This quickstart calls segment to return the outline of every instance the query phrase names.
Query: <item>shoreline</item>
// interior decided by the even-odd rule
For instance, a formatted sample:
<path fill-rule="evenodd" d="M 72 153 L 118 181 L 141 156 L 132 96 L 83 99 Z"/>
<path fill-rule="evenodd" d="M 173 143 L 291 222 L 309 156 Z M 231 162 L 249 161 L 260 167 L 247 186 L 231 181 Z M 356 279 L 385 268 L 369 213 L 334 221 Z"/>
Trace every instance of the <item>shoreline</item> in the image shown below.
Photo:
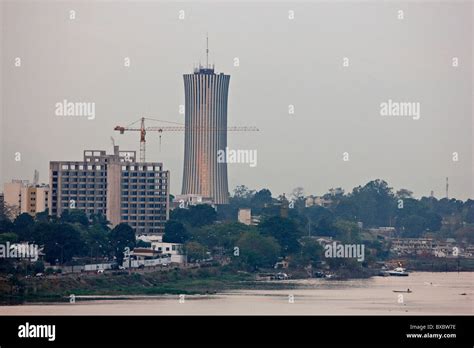
<path fill-rule="evenodd" d="M 257 288 L 245 283 L 239 288 L 229 289 L 210 294 L 189 294 L 182 297 L 175 294 L 143 295 L 86 296 L 71 304 L 67 301 L 45 302 L 29 302 L 14 306 L 0 306 L 0 311 L 4 315 L 122 315 L 198 315 L 366 315 L 380 314 L 384 315 L 437 315 L 441 313 L 449 313 L 461 315 L 472 315 L 471 303 L 474 296 L 471 280 L 474 274 L 465 272 L 444 274 L 429 272 L 414 272 L 411 277 L 374 277 L 370 279 L 359 279 L 334 281 L 314 278 L 264 282 Z M 398 302 L 398 294 L 394 293 L 393 289 L 403 289 L 408 287 L 414 291 L 405 295 L 403 303 Z M 289 302 L 290 297 L 295 299 Z"/>
<path fill-rule="evenodd" d="M 23 286 L 22 293 L 13 294 L 5 292 L 5 286 L 3 286 L 1 305 L 16 305 L 40 303 L 68 303 L 72 294 L 77 302 L 100 300 L 114 300 L 140 298 L 148 298 L 179 295 L 207 296 L 234 290 L 288 290 L 302 287 L 295 281 L 318 279 L 330 283 L 361 280 L 381 277 L 375 271 L 350 277 L 319 278 L 306 276 L 292 277 L 290 281 L 282 280 L 255 280 L 256 273 L 234 272 L 226 271 L 218 267 L 193 270 L 172 270 L 165 272 L 157 272 L 122 274 L 116 274 L 112 273 L 99 275 L 94 274 L 78 275 L 67 275 L 36 279 L 31 277 Z M 415 270 L 410 273 L 473 273 L 469 270 L 450 271 L 446 272 L 439 271 Z"/>

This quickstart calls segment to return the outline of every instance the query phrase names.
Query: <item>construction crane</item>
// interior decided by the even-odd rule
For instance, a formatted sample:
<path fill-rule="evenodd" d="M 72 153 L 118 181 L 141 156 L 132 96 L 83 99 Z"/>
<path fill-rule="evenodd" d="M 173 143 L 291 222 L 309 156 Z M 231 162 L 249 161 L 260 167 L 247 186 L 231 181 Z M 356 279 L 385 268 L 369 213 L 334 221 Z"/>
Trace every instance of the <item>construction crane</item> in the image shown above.
<path fill-rule="evenodd" d="M 179 132 L 185 130 L 185 125 L 181 123 L 174 122 L 142 117 L 129 125 L 125 127 L 121 126 L 117 126 L 113 129 L 120 132 L 120 134 L 124 134 L 125 131 L 140 131 L 140 161 L 145 163 L 146 145 L 146 133 L 150 131 L 154 131 L 159 133 L 160 145 L 160 151 L 161 149 L 161 134 L 166 131 Z M 226 128 L 204 127 L 196 127 L 190 128 L 194 131 L 259 131 L 259 129 L 255 127 L 251 126 L 250 127 L 244 126 L 232 126 Z M 155 121 L 172 124 L 173 125 L 167 126 L 159 126 L 145 127 L 145 120 Z M 140 127 L 136 127 L 138 123 L 140 123 Z"/>

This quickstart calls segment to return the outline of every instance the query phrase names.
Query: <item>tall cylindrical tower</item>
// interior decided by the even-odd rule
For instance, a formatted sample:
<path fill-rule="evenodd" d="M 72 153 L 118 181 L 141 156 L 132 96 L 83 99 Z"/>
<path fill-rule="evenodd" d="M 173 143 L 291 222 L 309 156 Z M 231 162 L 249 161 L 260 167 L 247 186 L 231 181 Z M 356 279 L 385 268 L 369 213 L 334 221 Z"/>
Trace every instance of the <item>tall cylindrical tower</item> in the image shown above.
<path fill-rule="evenodd" d="M 213 68 L 205 67 L 200 67 L 192 74 L 184 74 L 185 100 L 185 144 L 182 195 L 195 194 L 211 199 L 216 204 L 227 204 L 229 199 L 227 171 L 227 163 L 218 163 L 218 150 L 226 151 L 227 141 L 227 104 L 230 75 L 216 74 Z"/>

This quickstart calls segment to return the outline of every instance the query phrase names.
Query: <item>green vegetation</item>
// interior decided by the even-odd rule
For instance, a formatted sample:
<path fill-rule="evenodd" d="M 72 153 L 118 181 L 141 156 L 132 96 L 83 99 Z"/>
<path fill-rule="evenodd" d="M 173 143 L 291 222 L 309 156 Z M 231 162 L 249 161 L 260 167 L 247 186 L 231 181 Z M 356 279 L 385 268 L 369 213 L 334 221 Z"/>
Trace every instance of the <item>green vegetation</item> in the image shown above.
<path fill-rule="evenodd" d="M 73 258 L 80 257 L 98 260 L 103 258 L 114 259 L 120 263 L 122 259 L 125 247 L 133 248 L 135 244 L 135 235 L 131 227 L 125 224 L 119 224 L 113 230 L 108 227 L 108 221 L 101 215 L 94 215 L 87 217 L 84 212 L 75 209 L 64 211 L 60 218 L 50 216 L 46 213 L 37 214 L 35 218 L 26 213 L 21 214 L 12 222 L 6 219 L 0 220 L 0 242 L 27 242 L 43 246 L 44 260 L 52 264 L 74 264 Z M 15 272 L 13 260 L 0 260 L 0 272 L 10 273 Z"/>
<path fill-rule="evenodd" d="M 235 271 L 220 267 L 208 267 L 197 269 L 170 269 L 166 271 L 143 273 L 133 273 L 129 275 L 125 272 L 106 273 L 101 275 L 92 274 L 92 275 L 81 274 L 43 278 L 21 279 L 17 277 L 0 278 L 0 293 L 2 293 L 2 302 L 9 303 L 28 301 L 67 301 L 72 293 L 77 296 L 86 295 L 108 296 L 177 294 L 202 294 L 233 289 L 258 287 L 259 285 L 254 283 L 253 278 L 250 274 Z"/>
<path fill-rule="evenodd" d="M 474 243 L 474 200 L 436 199 L 432 197 L 413 198 L 411 192 L 405 189 L 394 192 L 384 180 L 374 180 L 345 194 L 342 190 L 333 190 L 319 198 L 325 203 L 306 207 L 303 188 L 296 188 L 289 199 L 282 196 L 274 198 L 268 189 L 253 191 L 244 186 L 237 186 L 228 205 L 218 207 L 217 211 L 208 204 L 174 209 L 165 226 L 164 242 L 184 243 L 189 262 L 203 262 L 212 258 L 220 266 L 213 270 L 165 272 L 151 276 L 147 274 L 119 275 L 104 278 L 67 276 L 64 281 L 72 283 L 65 289 L 86 292 L 134 293 L 178 291 L 182 293 L 186 289 L 219 289 L 223 282 L 241 277 L 241 272 L 275 272 L 275 262 L 289 262 L 289 273 L 298 276 L 306 276 L 315 270 L 329 271 L 342 277 L 370 276 L 378 261 L 389 259 L 389 244 L 368 232 L 369 227 L 393 226 L 398 237 L 431 237 L 437 239 L 456 238 L 458 242 Z M 0 243 L 26 241 L 44 246 L 44 262 L 72 265 L 80 258 L 90 261 L 107 260 L 122 263 L 124 248 L 147 247 L 148 243 L 136 241 L 133 231 L 127 224 L 120 224 L 111 230 L 104 216 L 98 215 L 86 216 L 82 211 L 74 209 L 65 211 L 59 218 L 41 212 L 34 218 L 27 214 L 21 214 L 13 221 L 0 219 Z M 52 273 L 42 263 L 29 264 L 2 259 L 0 263 L 0 274 L 14 274 L 5 282 L 6 288 L 24 288 L 26 292 L 48 293 L 48 285 L 41 280 L 30 280 L 26 283 L 43 284 L 32 291 L 27 284 L 22 287 L 23 276 L 36 273 Z M 363 262 L 345 258 L 326 259 L 323 249 L 313 236 L 326 236 L 347 244 L 365 244 L 365 258 Z M 256 226 L 249 226 L 236 222 L 239 208 L 250 208 L 260 221 Z M 430 265 L 421 260 L 411 262 L 413 267 L 430 270 Z M 431 270 L 443 270 L 438 261 L 432 261 Z M 472 265 L 466 263 L 463 267 L 472 269 Z M 59 293 L 59 289 L 51 290 L 53 294 Z M 134 291 L 137 281 L 141 285 Z"/>

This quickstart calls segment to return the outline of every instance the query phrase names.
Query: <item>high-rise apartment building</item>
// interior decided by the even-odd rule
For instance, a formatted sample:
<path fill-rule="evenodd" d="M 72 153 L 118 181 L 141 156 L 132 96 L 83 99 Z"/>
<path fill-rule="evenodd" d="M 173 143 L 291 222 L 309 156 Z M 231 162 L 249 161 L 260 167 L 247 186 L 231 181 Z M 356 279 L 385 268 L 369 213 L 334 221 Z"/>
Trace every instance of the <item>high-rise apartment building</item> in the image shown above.
<path fill-rule="evenodd" d="M 120 223 L 126 223 L 132 227 L 137 234 L 150 234 L 163 233 L 165 223 L 169 216 L 169 171 L 163 170 L 163 164 L 155 162 L 136 162 L 136 151 L 120 151 L 118 146 L 114 146 L 114 154 L 107 154 L 102 150 L 85 150 L 83 161 L 58 161 L 50 162 L 50 179 L 51 191 L 50 208 L 51 214 L 60 216 L 63 211 L 70 209 L 81 209 L 87 214 L 100 214 L 105 215 L 108 221 L 114 226 Z"/>
<path fill-rule="evenodd" d="M 44 212 L 48 208 L 49 196 L 49 186 L 44 184 L 32 184 L 27 180 L 12 180 L 12 182 L 4 184 L 4 204 L 8 206 L 8 212 L 11 216 L 8 217 L 13 219 L 13 218 L 22 213 L 28 213 L 33 216 L 40 212 Z"/>
<path fill-rule="evenodd" d="M 218 163 L 218 150 L 226 151 L 227 142 L 227 104 L 230 75 L 216 74 L 213 69 L 208 66 L 196 69 L 193 74 L 184 74 L 185 100 L 185 139 L 182 195 L 198 195 L 206 199 L 211 199 L 214 204 L 227 204 L 229 199 L 227 169 L 227 163 Z"/>

